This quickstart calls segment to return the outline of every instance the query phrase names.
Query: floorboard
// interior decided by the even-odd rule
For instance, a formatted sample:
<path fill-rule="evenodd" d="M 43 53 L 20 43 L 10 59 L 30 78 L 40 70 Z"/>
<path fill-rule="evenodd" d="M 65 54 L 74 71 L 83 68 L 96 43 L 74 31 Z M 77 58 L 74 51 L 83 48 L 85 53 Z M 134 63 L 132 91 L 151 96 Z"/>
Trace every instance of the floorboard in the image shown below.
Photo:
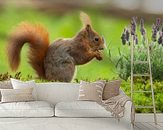
<path fill-rule="evenodd" d="M 147 122 L 146 122 L 142 124 L 144 124 L 144 125 L 152 130 L 161 130 L 157 127 L 158 126 L 154 124 L 152 125 L 151 123 Z"/>
<path fill-rule="evenodd" d="M 163 123 L 158 123 L 156 126 L 154 122 L 136 122 L 135 125 L 134 130 L 163 130 Z"/>
<path fill-rule="evenodd" d="M 138 123 L 136 122 L 135 124 L 138 129 L 143 130 L 149 130 L 149 128 L 148 128 L 141 123 L 139 121 Z"/>
<path fill-rule="evenodd" d="M 153 126 L 155 128 L 160 129 L 158 130 L 163 130 L 163 126 L 159 125 L 162 123 L 158 123 L 156 126 L 155 123 L 151 122 L 149 124 Z"/>
<path fill-rule="evenodd" d="M 142 130 L 140 129 L 135 125 L 133 130 Z"/>
<path fill-rule="evenodd" d="M 158 124 L 161 125 L 159 126 L 163 127 L 163 122 Z"/>

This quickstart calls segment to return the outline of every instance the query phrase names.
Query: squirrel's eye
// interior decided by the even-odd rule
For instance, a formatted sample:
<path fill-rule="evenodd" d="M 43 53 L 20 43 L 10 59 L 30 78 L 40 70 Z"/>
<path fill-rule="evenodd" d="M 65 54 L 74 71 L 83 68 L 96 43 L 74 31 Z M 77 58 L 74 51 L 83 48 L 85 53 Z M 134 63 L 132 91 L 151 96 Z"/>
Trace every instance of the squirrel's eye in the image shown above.
<path fill-rule="evenodd" d="M 96 41 L 100 40 L 96 37 L 95 40 Z"/>

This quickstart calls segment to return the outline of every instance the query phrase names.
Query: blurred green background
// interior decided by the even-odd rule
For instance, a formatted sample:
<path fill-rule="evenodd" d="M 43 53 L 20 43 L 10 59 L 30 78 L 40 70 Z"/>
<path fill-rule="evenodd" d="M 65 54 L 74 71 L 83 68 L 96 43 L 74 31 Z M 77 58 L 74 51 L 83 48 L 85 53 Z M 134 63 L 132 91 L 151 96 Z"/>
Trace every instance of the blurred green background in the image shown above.
<path fill-rule="evenodd" d="M 34 0 L 36 1 L 30 0 L 23 1 L 15 0 L 0 0 L 0 73 L 8 72 L 13 74 L 10 70 L 7 62 L 6 51 L 6 47 L 8 35 L 13 28 L 18 24 L 23 21 L 28 21 L 34 23 L 39 23 L 46 27 L 49 32 L 50 36 L 50 41 L 52 42 L 58 38 L 64 37 L 62 38 L 72 37 L 81 29 L 82 25 L 79 19 L 79 13 L 81 10 L 86 12 L 91 17 L 92 23 L 94 28 L 99 34 L 104 36 L 107 44 L 112 54 L 113 59 L 117 57 L 118 53 L 118 48 L 120 48 L 124 51 L 127 51 L 127 48 L 122 48 L 121 41 L 120 37 L 124 27 L 128 25 L 132 16 L 139 16 L 145 18 L 146 25 L 147 29 L 151 28 L 151 24 L 154 20 L 155 17 L 162 16 L 162 9 L 159 5 L 161 1 L 158 3 L 151 0 L 133 0 L 129 2 L 125 1 L 117 0 L 88 0 L 90 1 L 84 0 L 71 0 L 67 1 L 63 0 Z M 110 59 L 110 57 L 107 53 L 107 49 L 103 53 L 104 60 L 100 61 L 94 60 L 87 64 L 86 65 L 78 66 L 78 70 L 76 76 L 79 79 L 83 78 L 93 80 L 100 78 L 111 79 L 118 76 L 116 68 L 114 63 Z M 24 45 L 21 55 L 21 63 L 18 71 L 21 71 L 24 76 L 29 74 L 34 75 L 35 74 L 30 66 L 27 62 L 27 55 L 28 45 Z M 156 4 L 158 5 L 156 10 L 155 9 Z M 150 6 L 153 4 L 155 6 Z M 151 33 L 151 30 L 148 32 Z"/>
<path fill-rule="evenodd" d="M 11 73 L 7 61 L 6 53 L 7 37 L 11 30 L 18 24 L 23 21 L 28 21 L 34 23 L 39 23 L 46 27 L 49 32 L 50 36 L 50 41 L 52 42 L 58 38 L 59 38 L 63 37 L 64 38 L 72 37 L 81 29 L 82 25 L 79 19 L 79 14 L 81 12 L 77 10 L 63 14 L 51 13 L 44 13 L 43 11 L 39 11 L 28 7 L 29 8 L 18 8 L 10 6 L 8 6 L 3 9 L 0 13 L 0 23 L 1 21 L 0 28 L 0 73 L 9 72 Z M 121 33 L 124 27 L 129 21 L 124 19 L 118 19 L 105 14 L 103 14 L 97 11 L 91 10 L 86 10 L 85 12 L 89 14 L 91 18 L 94 29 L 100 34 L 104 36 L 107 44 L 111 44 L 109 46 L 114 53 L 115 51 L 116 56 L 117 48 L 121 46 L 121 38 L 120 40 Z M 94 60 L 87 64 L 86 65 L 78 66 L 77 71 L 76 77 L 79 79 L 84 78 L 92 80 L 99 78 L 104 78 L 109 79 L 115 77 L 117 77 L 117 73 L 113 63 L 110 60 L 110 59 L 107 54 L 107 53 L 106 49 L 103 53 L 104 60 L 100 61 Z M 35 75 L 35 74 L 30 66 L 27 62 L 28 45 L 25 45 L 21 53 L 21 63 L 19 68 L 18 71 L 21 71 L 23 75 L 29 75 L 27 74 Z"/>
<path fill-rule="evenodd" d="M 142 13 L 134 10 L 131 11 L 122 9 L 116 4 L 111 0 L 107 1 L 102 0 L 100 1 L 98 0 L 95 2 L 91 0 L 89 1 L 80 1 L 70 0 L 68 3 L 64 0 L 58 1 L 60 0 L 46 0 L 48 1 L 40 0 L 36 0 L 34 1 L 30 0 L 24 1 L 14 0 L 10 1 L 10 0 L 5 1 L 0 1 L 1 10 L 0 13 L 0 73 L 8 72 L 13 74 L 15 74 L 11 72 L 7 62 L 6 51 L 7 37 L 11 30 L 18 24 L 23 21 L 26 21 L 34 23 L 39 23 L 46 27 L 49 32 L 50 36 L 50 41 L 52 42 L 59 38 L 65 38 L 72 37 L 81 29 L 82 25 L 79 19 L 79 14 L 81 10 L 86 12 L 91 18 L 94 29 L 101 35 L 103 35 L 109 48 L 112 53 L 112 58 L 117 57 L 118 53 L 118 48 L 122 48 L 121 41 L 120 37 L 123 30 L 125 26 L 127 26 L 130 22 L 130 18 L 134 15 L 139 15 Z M 104 50 L 103 55 L 103 60 L 101 61 L 93 60 L 87 64 L 77 67 L 77 71 L 76 76 L 77 79 L 85 79 L 94 80 L 100 78 L 110 79 L 118 77 L 117 71 L 114 63 L 110 60 L 110 56 L 107 54 L 107 50 Z M 21 53 L 21 63 L 18 71 L 21 71 L 24 76 L 29 74 L 35 76 L 35 73 L 27 62 L 28 61 L 27 57 L 28 45 L 25 45 Z M 146 14 L 142 14 L 146 19 L 147 24 L 146 25 L 148 29 L 151 26 L 149 20 L 150 17 Z M 119 0 L 119 6 L 121 3 Z M 115 7 L 113 8 L 115 5 L 119 7 Z M 127 51 L 127 48 L 123 48 Z M 124 14 L 127 12 L 128 15 Z M 155 15 L 151 16 L 154 17 Z"/>

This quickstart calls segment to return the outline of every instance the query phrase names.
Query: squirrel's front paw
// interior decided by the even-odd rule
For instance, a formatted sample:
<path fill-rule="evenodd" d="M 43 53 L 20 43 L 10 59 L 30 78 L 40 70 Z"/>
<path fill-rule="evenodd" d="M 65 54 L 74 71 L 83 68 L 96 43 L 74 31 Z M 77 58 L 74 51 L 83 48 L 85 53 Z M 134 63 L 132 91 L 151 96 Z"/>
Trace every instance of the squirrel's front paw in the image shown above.
<path fill-rule="evenodd" d="M 102 57 L 96 57 L 96 59 L 100 61 L 101 59 L 102 61 Z"/>
<path fill-rule="evenodd" d="M 101 55 L 101 53 L 97 53 L 95 57 L 96 57 L 97 60 L 102 60 L 103 59 Z"/>

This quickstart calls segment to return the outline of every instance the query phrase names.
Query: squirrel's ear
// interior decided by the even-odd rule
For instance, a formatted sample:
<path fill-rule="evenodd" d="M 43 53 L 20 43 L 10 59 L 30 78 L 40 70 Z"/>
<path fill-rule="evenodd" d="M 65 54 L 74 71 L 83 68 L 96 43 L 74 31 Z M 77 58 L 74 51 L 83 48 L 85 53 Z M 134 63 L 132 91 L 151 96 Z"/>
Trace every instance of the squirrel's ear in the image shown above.
<path fill-rule="evenodd" d="M 87 30 L 88 36 L 92 31 L 92 29 L 90 25 L 88 23 L 85 28 L 86 32 Z"/>
<path fill-rule="evenodd" d="M 80 19 L 83 24 L 84 28 L 85 27 L 88 25 L 92 26 L 91 25 L 91 21 L 90 18 L 86 13 L 82 12 L 80 12 Z"/>

